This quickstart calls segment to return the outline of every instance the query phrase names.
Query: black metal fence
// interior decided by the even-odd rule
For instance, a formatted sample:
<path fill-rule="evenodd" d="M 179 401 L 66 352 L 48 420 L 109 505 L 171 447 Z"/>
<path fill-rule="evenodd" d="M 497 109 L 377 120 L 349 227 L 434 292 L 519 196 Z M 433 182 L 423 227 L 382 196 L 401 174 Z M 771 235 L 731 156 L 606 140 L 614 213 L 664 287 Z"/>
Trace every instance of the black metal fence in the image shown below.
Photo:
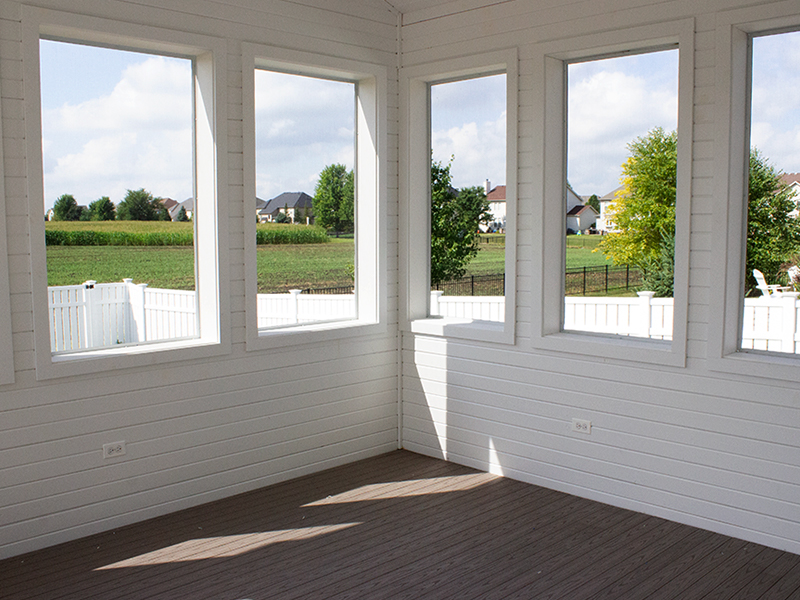
<path fill-rule="evenodd" d="M 303 294 L 349 294 L 354 292 L 354 288 L 353 284 L 348 286 L 331 287 L 319 288 L 310 288 L 302 289 L 301 292 Z"/>
<path fill-rule="evenodd" d="M 504 295 L 505 285 L 505 274 L 492 274 L 490 275 L 476 275 L 465 277 L 461 279 L 441 282 L 432 286 L 431 290 L 443 291 L 446 296 L 500 296 Z"/>
<path fill-rule="evenodd" d="M 582 267 L 567 269 L 565 273 L 565 295 L 576 296 L 591 294 L 606 294 L 610 291 L 627 290 L 641 286 L 641 273 L 638 268 L 627 266 L 598 266 L 594 267 Z M 505 294 L 505 274 L 500 274 L 466 276 L 461 279 L 441 282 L 431 286 L 432 290 L 443 291 L 445 296 L 501 296 Z M 354 291 L 353 285 L 345 286 L 318 288 L 306 288 L 301 291 L 305 294 L 348 294 Z"/>
<path fill-rule="evenodd" d="M 628 290 L 641 285 L 641 273 L 637 267 L 625 266 L 607 266 L 582 267 L 566 269 L 565 276 L 565 295 L 572 296 L 592 294 L 605 294 L 612 290 Z"/>

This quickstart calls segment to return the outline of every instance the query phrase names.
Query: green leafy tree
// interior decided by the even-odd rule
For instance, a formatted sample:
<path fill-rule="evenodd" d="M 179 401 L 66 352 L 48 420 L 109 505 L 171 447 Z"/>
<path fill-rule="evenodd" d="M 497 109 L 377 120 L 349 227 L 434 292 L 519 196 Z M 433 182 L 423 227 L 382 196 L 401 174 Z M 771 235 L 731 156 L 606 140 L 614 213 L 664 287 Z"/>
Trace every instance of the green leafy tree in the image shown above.
<path fill-rule="evenodd" d="M 107 196 L 103 196 L 90 204 L 88 209 L 89 219 L 93 221 L 104 221 L 115 220 L 116 216 L 116 207 Z"/>
<path fill-rule="evenodd" d="M 284 212 L 278 212 L 278 214 L 274 217 L 273 222 L 283 224 L 290 223 L 291 221 L 290 217 Z"/>
<path fill-rule="evenodd" d="M 635 265 L 645 270 L 648 261 L 658 260 L 663 240 L 674 236 L 677 162 L 677 132 L 666 133 L 662 128 L 655 128 L 646 135 L 636 139 L 627 146 L 631 154 L 622 167 L 622 184 L 609 211 L 609 216 L 616 229 L 605 237 L 598 247 L 618 265 Z"/>
<path fill-rule="evenodd" d="M 54 214 L 53 219 L 57 221 L 76 221 L 80 219 L 82 209 L 78 206 L 74 197 L 70 194 L 62 194 L 55 202 L 53 208 Z"/>
<path fill-rule="evenodd" d="M 469 262 L 478 252 L 479 234 L 479 224 L 490 222 L 491 216 L 484 189 L 479 186 L 465 188 L 458 190 L 452 188 L 450 171 L 452 160 L 446 165 L 433 161 L 431 165 L 431 284 L 463 277 Z"/>
<path fill-rule="evenodd" d="M 594 209 L 599 215 L 600 211 L 600 204 L 598 196 L 594 194 L 589 197 L 589 198 L 586 203 Z"/>
<path fill-rule="evenodd" d="M 755 281 L 752 274 L 753 269 L 758 269 L 763 272 L 767 281 L 774 282 L 784 278 L 781 267 L 800 247 L 800 222 L 788 214 L 796 207 L 790 188 L 781 182 L 779 173 L 757 149 L 752 149 L 750 155 L 749 164 L 748 213 L 746 269 L 746 289 L 751 290 L 755 288 Z"/>
<path fill-rule="evenodd" d="M 641 289 L 655 292 L 655 297 L 664 298 L 670 298 L 674 296 L 674 268 L 675 246 L 675 236 L 662 232 L 662 242 L 657 256 L 646 259 L 643 265 L 643 273 Z"/>
<path fill-rule="evenodd" d="M 160 199 L 154 198 L 151 193 L 142 188 L 138 190 L 128 190 L 125 197 L 117 207 L 117 220 L 124 220 L 147 221 L 161 220 L 160 211 L 164 210 Z"/>
<path fill-rule="evenodd" d="M 334 164 L 325 167 L 320 173 L 313 200 L 314 212 L 317 225 L 340 232 L 352 232 L 354 228 L 354 189 L 354 174 L 352 170 L 348 172 L 344 165 Z"/>
<path fill-rule="evenodd" d="M 181 206 L 180 210 L 178 212 L 176 219 L 176 221 L 181 222 L 188 222 L 189 220 L 185 207 Z"/>
<path fill-rule="evenodd" d="M 646 288 L 659 286 L 658 294 L 672 296 L 671 289 L 666 293 L 666 284 L 673 281 L 677 152 L 677 135 L 657 128 L 628 145 L 631 155 L 623 166 L 622 188 L 617 194 L 609 215 L 618 231 L 608 234 L 599 248 L 617 264 L 635 265 L 643 269 Z M 756 286 L 752 274 L 753 269 L 760 269 L 769 281 L 776 281 L 782 278 L 781 266 L 800 248 L 800 222 L 789 214 L 795 206 L 789 189 L 780 181 L 780 175 L 757 150 L 750 152 L 749 171 L 746 273 L 746 289 L 751 290 Z"/>

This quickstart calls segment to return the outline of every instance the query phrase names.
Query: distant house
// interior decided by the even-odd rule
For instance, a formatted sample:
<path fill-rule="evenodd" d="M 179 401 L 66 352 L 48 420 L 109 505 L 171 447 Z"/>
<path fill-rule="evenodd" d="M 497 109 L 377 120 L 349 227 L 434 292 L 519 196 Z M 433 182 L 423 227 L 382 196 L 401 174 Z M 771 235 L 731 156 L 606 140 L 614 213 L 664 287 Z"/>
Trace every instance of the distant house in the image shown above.
<path fill-rule="evenodd" d="M 615 232 L 616 228 L 610 217 L 610 210 L 613 206 L 618 194 L 624 187 L 620 186 L 600 198 L 599 197 L 600 213 L 597 219 L 596 228 L 602 233 Z"/>
<path fill-rule="evenodd" d="M 194 198 L 189 198 L 179 203 L 176 202 L 172 207 L 168 209 L 169 214 L 172 221 L 176 221 L 180 212 L 180 208 L 184 208 L 186 212 L 187 218 L 192 219 L 194 208 Z M 164 202 L 162 199 L 162 203 Z M 175 202 L 174 200 L 171 202 Z"/>
<path fill-rule="evenodd" d="M 284 213 L 290 218 L 292 222 L 302 222 L 308 224 L 313 224 L 313 198 L 304 192 L 285 192 L 268 201 L 264 207 L 256 212 L 260 222 L 273 222 L 279 213 Z"/>
<path fill-rule="evenodd" d="M 584 231 L 591 228 L 596 224 L 598 217 L 597 211 L 591 205 L 576 205 L 567 211 L 566 228 L 575 232 Z"/>
<path fill-rule="evenodd" d="M 492 216 L 489 224 L 480 224 L 481 231 L 504 232 L 506 225 L 506 185 L 500 185 L 490 189 L 490 180 L 486 180 L 484 185 L 487 199 L 489 204 L 489 211 Z"/>
<path fill-rule="evenodd" d="M 598 214 L 596 210 L 590 206 L 584 203 L 584 199 L 579 196 L 567 185 L 566 192 L 566 229 L 575 232 L 586 230 L 594 226 L 598 218 Z"/>
<path fill-rule="evenodd" d="M 800 213 L 800 173 L 785 173 L 780 176 L 781 182 L 788 186 L 792 192 L 795 203 L 795 208 L 790 213 L 791 216 L 797 218 Z"/>
<path fill-rule="evenodd" d="M 260 212 L 260 211 L 266 207 L 268 202 L 260 198 L 256 197 L 256 213 L 257 221 L 261 223 Z"/>

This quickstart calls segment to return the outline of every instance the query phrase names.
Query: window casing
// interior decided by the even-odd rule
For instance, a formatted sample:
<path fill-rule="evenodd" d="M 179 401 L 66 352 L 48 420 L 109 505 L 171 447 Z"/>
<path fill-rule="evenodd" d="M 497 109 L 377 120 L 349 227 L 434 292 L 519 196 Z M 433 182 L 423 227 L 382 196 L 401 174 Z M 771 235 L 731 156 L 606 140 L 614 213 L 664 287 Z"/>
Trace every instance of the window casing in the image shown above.
<path fill-rule="evenodd" d="M 380 332 L 386 329 L 386 316 L 385 183 L 386 134 L 385 130 L 386 72 L 382 66 L 247 43 L 243 47 L 244 169 L 246 217 L 245 222 L 245 278 L 247 325 L 247 350 L 256 350 Z M 261 69 L 354 83 L 356 92 L 355 115 L 356 140 L 355 149 L 355 242 L 356 318 L 337 321 L 323 321 L 283 327 L 258 328 L 256 257 L 256 223 L 249 208 L 254 201 L 256 185 L 255 152 L 255 92 L 254 75 L 256 69 Z"/>
<path fill-rule="evenodd" d="M 401 279 L 404 291 L 401 297 L 402 326 L 413 332 L 511 344 L 515 342 L 516 287 L 517 133 L 518 83 L 516 50 L 507 50 L 401 69 L 401 106 L 407 107 L 408 112 L 401 115 L 401 265 Z M 430 85 L 500 73 L 506 74 L 506 210 L 504 318 L 500 322 L 429 316 L 430 290 L 430 194 L 431 162 L 430 121 Z"/>
<path fill-rule="evenodd" d="M 568 40 L 541 46 L 542 60 L 534 81 L 540 83 L 537 107 L 543 112 L 542 128 L 534 130 L 533 137 L 542 141 L 535 149 L 534 163 L 543 165 L 540 182 L 543 195 L 540 202 L 534 201 L 534 240 L 541 240 L 532 247 L 533 328 L 531 340 L 535 348 L 593 356 L 677 366 L 685 365 L 688 297 L 689 224 L 690 210 L 691 172 L 694 23 L 691 19 L 653 27 L 644 27 Z M 564 233 L 566 229 L 564 203 L 567 175 L 565 122 L 566 102 L 565 67 L 570 62 L 672 47 L 679 47 L 679 117 L 678 121 L 675 276 L 674 287 L 674 321 L 672 341 L 664 341 L 563 330 L 565 254 Z"/>
<path fill-rule="evenodd" d="M 7 340 L 0 348 L 0 385 L 14 383 L 14 363 L 11 319 L 9 275 L 6 232 L 4 168 L 2 144 L 0 142 L 0 339 Z M 0 140 L 2 140 L 2 134 L 0 130 Z M 0 122 L 2 122 L 2 115 L 0 115 Z"/>
<path fill-rule="evenodd" d="M 229 351 L 227 300 L 219 291 L 227 286 L 227 278 L 219 265 L 226 262 L 224 231 L 224 204 L 217 201 L 224 184 L 226 145 L 225 120 L 218 117 L 217 111 L 224 105 L 225 76 L 224 41 L 208 37 L 67 14 L 54 11 L 23 7 L 23 66 L 25 75 L 26 125 L 29 202 L 37 378 L 41 379 L 177 360 L 221 354 Z M 89 350 L 63 355 L 53 355 L 50 348 L 43 210 L 43 180 L 41 114 L 39 74 L 39 38 L 116 48 L 188 58 L 193 62 L 194 111 L 193 156 L 195 211 L 195 280 L 199 335 L 193 339 L 158 342 L 107 349 Z"/>
<path fill-rule="evenodd" d="M 711 286 L 716 292 L 709 297 L 709 334 L 708 357 L 710 369 L 726 373 L 776 378 L 794 382 L 800 381 L 797 354 L 741 350 L 742 321 L 744 304 L 749 152 L 751 41 L 753 36 L 800 30 L 800 18 L 792 8 L 781 5 L 729 11 L 718 16 L 716 29 L 718 101 L 719 110 L 715 110 L 716 126 L 714 205 L 720 209 L 712 230 L 712 272 Z"/>

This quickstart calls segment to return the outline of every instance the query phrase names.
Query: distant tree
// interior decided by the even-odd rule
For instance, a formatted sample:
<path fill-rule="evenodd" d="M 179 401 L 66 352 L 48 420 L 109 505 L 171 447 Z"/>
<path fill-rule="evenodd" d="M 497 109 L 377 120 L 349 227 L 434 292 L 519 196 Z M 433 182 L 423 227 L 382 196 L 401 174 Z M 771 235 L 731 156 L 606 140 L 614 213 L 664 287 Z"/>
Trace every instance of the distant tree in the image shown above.
<path fill-rule="evenodd" d="M 670 298 L 674 296 L 674 269 L 675 247 L 675 236 L 663 233 L 658 255 L 647 259 L 642 266 L 642 280 L 641 289 L 654 292 L 656 297 L 663 298 Z"/>
<path fill-rule="evenodd" d="M 800 222 L 789 214 L 795 207 L 790 188 L 781 181 L 779 173 L 756 148 L 750 152 L 749 167 L 747 246 L 746 265 L 746 288 L 751 291 L 756 285 L 752 274 L 753 268 L 762 271 L 769 282 L 774 282 L 783 277 L 782 266 L 795 253 L 800 249 Z"/>
<path fill-rule="evenodd" d="M 431 262 L 430 266 L 431 280 L 433 284 L 463 277 L 469 262 L 478 252 L 479 234 L 479 224 L 490 222 L 491 216 L 484 189 L 482 186 L 469 187 L 457 190 L 451 186 L 452 178 L 450 172 L 452 159 L 447 165 L 433 161 L 431 165 Z"/>
<path fill-rule="evenodd" d="M 180 210 L 178 212 L 176 219 L 176 221 L 181 222 L 187 222 L 190 220 L 187 214 L 187 212 L 184 206 L 181 206 Z"/>
<path fill-rule="evenodd" d="M 159 211 L 164 208 L 159 199 L 153 197 L 151 193 L 142 188 L 138 190 L 128 190 L 125 197 L 117 207 L 117 220 L 150 221 L 159 220 L 160 216 Z"/>
<path fill-rule="evenodd" d="M 321 172 L 317 183 L 313 202 L 316 224 L 340 232 L 352 232 L 354 228 L 354 173 L 341 164 L 334 164 L 325 167 Z"/>
<path fill-rule="evenodd" d="M 616 230 L 604 237 L 600 245 L 601 250 L 618 265 L 634 265 L 644 269 L 646 262 L 659 259 L 663 238 L 674 236 L 677 162 L 677 132 L 666 133 L 662 128 L 655 128 L 646 135 L 629 143 L 630 156 L 622 166 L 622 184 L 609 211 Z"/>
<path fill-rule="evenodd" d="M 594 194 L 589 197 L 586 204 L 592 207 L 599 215 L 600 211 L 600 204 L 598 196 Z"/>
<path fill-rule="evenodd" d="M 115 220 L 116 216 L 116 207 L 111 201 L 108 196 L 103 196 L 90 204 L 88 211 L 90 220 L 95 221 L 102 221 Z"/>
<path fill-rule="evenodd" d="M 279 211 L 273 220 L 276 223 L 284 224 L 286 223 L 290 223 L 291 221 L 290 217 L 285 212 Z"/>
<path fill-rule="evenodd" d="M 82 210 L 78 205 L 74 197 L 70 194 L 62 194 L 55 202 L 53 208 L 54 214 L 53 219 L 57 221 L 79 221 Z"/>
<path fill-rule="evenodd" d="M 156 212 L 156 220 L 161 221 L 172 221 L 171 216 L 168 209 L 164 206 L 162 198 L 154 198 L 154 208 Z"/>
<path fill-rule="evenodd" d="M 609 215 L 617 230 L 607 235 L 598 247 L 617 264 L 629 264 L 642 268 L 646 286 L 659 286 L 662 291 L 673 279 L 674 264 L 669 264 L 668 256 L 674 258 L 675 212 L 677 160 L 677 134 L 656 128 L 643 137 L 635 140 L 628 145 L 631 155 L 623 165 L 622 187 L 617 193 Z M 751 149 L 749 162 L 748 207 L 746 269 L 746 289 L 751 290 L 756 286 L 751 272 L 756 268 L 763 272 L 768 281 L 776 281 L 783 277 L 781 267 L 800 247 L 800 220 L 789 216 L 795 205 L 788 187 L 781 182 L 780 175 L 756 149 Z M 652 273 L 655 268 L 664 273 Z"/>

